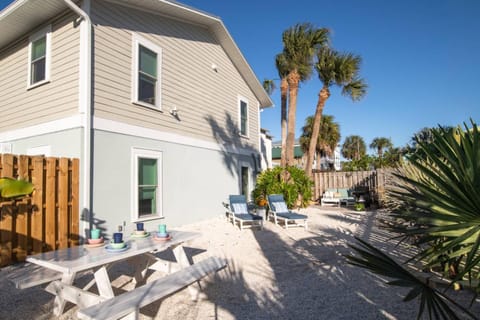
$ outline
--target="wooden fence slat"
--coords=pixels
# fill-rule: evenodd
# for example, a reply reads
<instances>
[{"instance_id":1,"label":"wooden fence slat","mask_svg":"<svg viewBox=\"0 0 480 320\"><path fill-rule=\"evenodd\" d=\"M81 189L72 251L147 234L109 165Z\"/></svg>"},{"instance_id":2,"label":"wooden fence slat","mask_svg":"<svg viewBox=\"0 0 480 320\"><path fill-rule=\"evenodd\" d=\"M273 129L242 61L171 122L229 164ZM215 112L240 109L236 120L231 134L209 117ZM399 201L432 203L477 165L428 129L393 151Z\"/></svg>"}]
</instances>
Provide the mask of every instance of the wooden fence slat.
<instances>
[{"instance_id":1,"label":"wooden fence slat","mask_svg":"<svg viewBox=\"0 0 480 320\"><path fill-rule=\"evenodd\" d=\"M14 247L13 252L15 256L16 261L24 261L28 252L28 239L29 221L28 217L29 213L29 200L25 200L18 203L17 208L15 223L15 231L16 237L14 237ZM17 174L18 178L31 181L29 169L29 162L30 157L25 155L19 155L17 161Z\"/></svg>"},{"instance_id":2,"label":"wooden fence slat","mask_svg":"<svg viewBox=\"0 0 480 320\"><path fill-rule=\"evenodd\" d=\"M48 250L54 250L57 248L56 243L56 233L57 229L56 212L56 194L55 190L56 176L56 158L47 157L46 162L46 183L45 196L46 194L45 203L45 242L47 246Z\"/></svg>"},{"instance_id":3,"label":"wooden fence slat","mask_svg":"<svg viewBox=\"0 0 480 320\"><path fill-rule=\"evenodd\" d=\"M1 257L0 265L6 265L11 263L12 243L13 233L12 235L14 229L13 208L12 204L8 204L3 206L1 210L0 225L0 259ZM14 162L14 158L12 154L3 154L1 158L2 166L1 177L5 177L14 178L13 174Z\"/></svg>"},{"instance_id":4,"label":"wooden fence slat","mask_svg":"<svg viewBox=\"0 0 480 320\"><path fill-rule=\"evenodd\" d=\"M44 209L43 205L44 189L44 157L34 157L32 160L33 165L32 176L32 182L35 186L35 190L32 196L32 203L33 209L32 211L30 224L31 226L31 233L32 247L33 253L39 253L43 251L43 247L44 239L43 235L44 225L43 221Z\"/></svg>"},{"instance_id":5,"label":"wooden fence slat","mask_svg":"<svg viewBox=\"0 0 480 320\"><path fill-rule=\"evenodd\" d=\"M61 158L59 161L57 181L58 189L58 199L57 197L58 205L58 246L60 249L69 247L68 246L69 230L68 225L69 219L68 214L69 192L68 182L69 172L69 159L65 158Z\"/></svg>"},{"instance_id":6,"label":"wooden fence slat","mask_svg":"<svg viewBox=\"0 0 480 320\"><path fill-rule=\"evenodd\" d=\"M79 218L80 220L79 211L80 200L79 197L79 171L80 166L79 159L72 159L70 174L71 183L70 208L70 218L71 220L69 233L70 237L70 245L79 245Z\"/></svg>"}]
</instances>

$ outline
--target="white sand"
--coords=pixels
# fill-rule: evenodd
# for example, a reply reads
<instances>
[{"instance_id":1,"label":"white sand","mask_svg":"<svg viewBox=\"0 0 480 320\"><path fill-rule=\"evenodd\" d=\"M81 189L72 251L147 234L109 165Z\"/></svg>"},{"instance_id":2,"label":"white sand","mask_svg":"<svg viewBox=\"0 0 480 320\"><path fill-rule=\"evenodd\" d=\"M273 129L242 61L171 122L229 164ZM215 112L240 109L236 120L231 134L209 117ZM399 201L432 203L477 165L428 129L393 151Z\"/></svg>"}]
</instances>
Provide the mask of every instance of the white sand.
<instances>
[{"instance_id":1,"label":"white sand","mask_svg":"<svg viewBox=\"0 0 480 320\"><path fill-rule=\"evenodd\" d=\"M348 265L343 255L352 252L347 243L354 243L354 234L390 252L403 262L402 249L393 247L394 243L387 242L388 234L376 227L375 218L376 212L359 213L345 209L314 206L301 211L309 215L309 231L299 228L285 229L268 222L263 230L249 229L241 231L222 217L186 226L181 229L201 232L202 236L191 243L187 251L195 262L212 255L228 258L228 268L201 282L205 298L195 302L190 300L188 290L181 291L164 300L142 309L142 319L361 319L415 319L417 312L417 303L405 303L401 301L407 291L386 285L383 280L361 269ZM9 267L0 270L0 319L55 319L51 313L54 298L40 287L18 290L4 278L16 267ZM121 275L131 270L113 270L111 275L114 285L124 290L132 288L127 277ZM77 308L69 304L68 310L60 319L75 319ZM468 301L466 290L452 293L458 301ZM471 310L475 314L480 314L480 304L478 300ZM165 258L174 258L167 253Z\"/></svg>"}]
</instances>

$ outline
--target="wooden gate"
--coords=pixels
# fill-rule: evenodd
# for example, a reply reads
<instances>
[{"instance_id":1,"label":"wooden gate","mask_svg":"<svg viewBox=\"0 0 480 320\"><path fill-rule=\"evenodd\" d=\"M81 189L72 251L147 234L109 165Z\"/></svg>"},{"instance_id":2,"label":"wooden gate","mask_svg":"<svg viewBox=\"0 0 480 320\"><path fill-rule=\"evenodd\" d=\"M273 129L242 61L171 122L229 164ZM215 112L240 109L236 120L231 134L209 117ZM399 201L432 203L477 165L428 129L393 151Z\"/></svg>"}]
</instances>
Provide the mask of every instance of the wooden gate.
<instances>
[{"instance_id":1,"label":"wooden gate","mask_svg":"<svg viewBox=\"0 0 480 320\"><path fill-rule=\"evenodd\" d=\"M34 191L31 196L18 200L0 202L0 266L4 266L16 261L23 261L27 255L78 245L79 235L79 159L2 154L0 158L0 177L8 177L27 180L33 183Z\"/></svg>"}]
</instances>

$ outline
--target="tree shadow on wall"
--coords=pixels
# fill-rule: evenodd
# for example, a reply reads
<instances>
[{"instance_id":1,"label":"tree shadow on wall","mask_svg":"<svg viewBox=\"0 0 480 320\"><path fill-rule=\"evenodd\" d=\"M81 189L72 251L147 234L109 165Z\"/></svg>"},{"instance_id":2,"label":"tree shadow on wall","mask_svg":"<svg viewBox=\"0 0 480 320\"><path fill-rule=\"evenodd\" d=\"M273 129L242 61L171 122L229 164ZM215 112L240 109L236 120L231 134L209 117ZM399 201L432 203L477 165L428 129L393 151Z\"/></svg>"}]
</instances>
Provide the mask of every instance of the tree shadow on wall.
<instances>
[{"instance_id":1,"label":"tree shadow on wall","mask_svg":"<svg viewBox=\"0 0 480 320\"><path fill-rule=\"evenodd\" d=\"M213 136L217 143L219 144L225 166L231 175L235 176L239 166L239 159L238 155L243 154L251 154L257 171L259 171L258 159L257 155L258 151L253 144L249 142L248 138L240 135L238 123L234 121L231 114L225 111L225 122L221 123L217 119L210 115L204 118L209 124L211 128Z\"/></svg>"}]
</instances>

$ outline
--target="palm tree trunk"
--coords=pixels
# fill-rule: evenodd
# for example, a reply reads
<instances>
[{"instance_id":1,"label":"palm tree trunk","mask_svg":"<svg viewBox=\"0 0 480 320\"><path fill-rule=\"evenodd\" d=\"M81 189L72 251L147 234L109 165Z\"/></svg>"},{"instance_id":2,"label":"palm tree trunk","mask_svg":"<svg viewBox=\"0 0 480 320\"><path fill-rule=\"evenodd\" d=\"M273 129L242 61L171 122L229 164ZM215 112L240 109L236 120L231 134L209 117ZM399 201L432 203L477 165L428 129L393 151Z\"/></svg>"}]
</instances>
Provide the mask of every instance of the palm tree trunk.
<instances>
[{"instance_id":1,"label":"palm tree trunk","mask_svg":"<svg viewBox=\"0 0 480 320\"><path fill-rule=\"evenodd\" d=\"M295 131L296 111L296 107L300 77L300 76L296 70L290 72L287 78L289 88L288 111L287 131L286 148L286 165L289 166L294 165L294 151Z\"/></svg>"},{"instance_id":2,"label":"palm tree trunk","mask_svg":"<svg viewBox=\"0 0 480 320\"><path fill-rule=\"evenodd\" d=\"M328 87L323 87L320 91L318 96L319 96L314 118L312 133L309 145L309 149L307 161L305 168L305 173L306 171L307 176L311 177L312 175L313 156L316 150L320 128L321 119L323 111L323 109L327 99L329 98L330 94Z\"/></svg>"},{"instance_id":3,"label":"palm tree trunk","mask_svg":"<svg viewBox=\"0 0 480 320\"><path fill-rule=\"evenodd\" d=\"M281 93L281 161L280 163L281 167L286 167L286 151L287 129L287 101L288 83L285 77L281 79L280 89Z\"/></svg>"}]
</instances>

